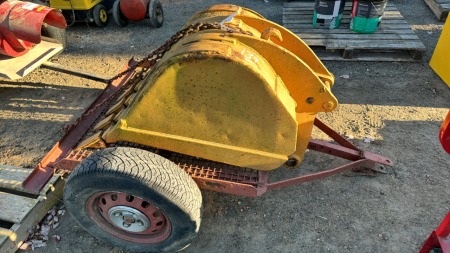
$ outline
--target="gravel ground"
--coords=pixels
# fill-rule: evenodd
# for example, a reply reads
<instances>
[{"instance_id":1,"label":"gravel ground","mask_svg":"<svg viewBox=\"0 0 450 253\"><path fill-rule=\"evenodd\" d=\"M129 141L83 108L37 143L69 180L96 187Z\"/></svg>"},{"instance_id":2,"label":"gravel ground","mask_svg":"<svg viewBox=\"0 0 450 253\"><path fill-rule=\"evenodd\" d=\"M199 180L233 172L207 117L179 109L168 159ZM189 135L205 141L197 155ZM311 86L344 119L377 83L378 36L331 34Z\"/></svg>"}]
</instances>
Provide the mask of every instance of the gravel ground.
<instances>
[{"instance_id":1,"label":"gravel ground","mask_svg":"<svg viewBox=\"0 0 450 253\"><path fill-rule=\"evenodd\" d=\"M249 198L203 191L203 219L199 235L185 252L417 252L432 230L436 228L449 210L450 158L439 145L438 131L450 105L450 90L428 65L444 24L438 21L423 0L392 0L427 48L422 63L356 62L325 62L326 67L336 76L347 74L349 79L337 79L332 91L340 102L338 109L332 113L317 115L340 133L354 136L356 144L365 150L390 157L396 165L385 174L375 177L346 177L341 175L269 192L258 198ZM61 128L83 112L105 85L40 68L18 82L0 79L0 150L0 163L15 166L33 168L62 136ZM231 3L253 9L274 22L281 23L283 1L243 0L227 1L209 0L164 0L165 22L161 29L149 28L148 22L137 22L121 29L111 22L105 29L79 24L68 28L69 46L58 62L73 67L111 76L115 75L131 57L141 58L160 45L180 28L188 18L200 9L214 4ZM35 252L122 252L121 250L96 239L81 228L70 216L66 214L61 221L61 225L51 232L62 236L59 243L50 240L47 247L36 249ZM324 155L308 152L302 165L296 170L278 169L270 173L270 181L340 166L345 161ZM363 143L363 134L372 129L376 140L373 144ZM325 135L314 130L313 138L328 139Z\"/></svg>"}]
</instances>

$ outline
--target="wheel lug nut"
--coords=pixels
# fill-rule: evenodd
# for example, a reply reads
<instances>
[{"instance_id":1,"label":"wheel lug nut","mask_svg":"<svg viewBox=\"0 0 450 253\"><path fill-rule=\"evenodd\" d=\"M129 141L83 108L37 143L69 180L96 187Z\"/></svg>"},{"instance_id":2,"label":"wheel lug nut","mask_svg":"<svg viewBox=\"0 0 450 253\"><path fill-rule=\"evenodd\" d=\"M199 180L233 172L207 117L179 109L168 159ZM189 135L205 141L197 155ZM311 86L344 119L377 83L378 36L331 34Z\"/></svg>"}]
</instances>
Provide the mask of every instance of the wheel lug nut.
<instances>
[{"instance_id":1,"label":"wheel lug nut","mask_svg":"<svg viewBox=\"0 0 450 253\"><path fill-rule=\"evenodd\" d=\"M138 222L137 220L137 224L140 226L143 226L145 224L140 220Z\"/></svg>"},{"instance_id":2,"label":"wheel lug nut","mask_svg":"<svg viewBox=\"0 0 450 253\"><path fill-rule=\"evenodd\" d=\"M123 226L127 228L131 226L130 224L124 222L123 225Z\"/></svg>"},{"instance_id":3,"label":"wheel lug nut","mask_svg":"<svg viewBox=\"0 0 450 253\"><path fill-rule=\"evenodd\" d=\"M122 215L122 213L118 212L117 212L113 214L115 215L113 216L118 217Z\"/></svg>"}]
</instances>

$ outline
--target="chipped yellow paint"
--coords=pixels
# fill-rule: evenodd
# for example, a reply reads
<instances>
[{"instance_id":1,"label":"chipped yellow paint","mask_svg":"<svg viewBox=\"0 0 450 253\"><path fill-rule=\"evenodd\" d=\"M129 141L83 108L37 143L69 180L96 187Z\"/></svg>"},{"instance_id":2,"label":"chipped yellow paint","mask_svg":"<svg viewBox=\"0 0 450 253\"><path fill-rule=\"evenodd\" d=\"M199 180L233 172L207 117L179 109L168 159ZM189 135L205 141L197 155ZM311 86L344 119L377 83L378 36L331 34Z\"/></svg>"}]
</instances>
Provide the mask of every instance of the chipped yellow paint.
<instances>
[{"instance_id":1,"label":"chipped yellow paint","mask_svg":"<svg viewBox=\"0 0 450 253\"><path fill-rule=\"evenodd\" d=\"M226 25L251 32L253 36L228 32L220 30L208 30L192 34L182 39L170 49L138 86L135 94L130 94L124 102L125 106L114 118L113 125L101 136L106 143L124 141L146 145L229 164L261 170L272 170L284 163L292 153L302 159L311 135L315 114L319 112L332 112L339 104L330 90L334 82L334 78L304 42L284 28L265 19L257 13L248 9L232 5L216 5L198 12L186 24L202 22L219 22L236 12L233 19Z\"/></svg>"}]
</instances>

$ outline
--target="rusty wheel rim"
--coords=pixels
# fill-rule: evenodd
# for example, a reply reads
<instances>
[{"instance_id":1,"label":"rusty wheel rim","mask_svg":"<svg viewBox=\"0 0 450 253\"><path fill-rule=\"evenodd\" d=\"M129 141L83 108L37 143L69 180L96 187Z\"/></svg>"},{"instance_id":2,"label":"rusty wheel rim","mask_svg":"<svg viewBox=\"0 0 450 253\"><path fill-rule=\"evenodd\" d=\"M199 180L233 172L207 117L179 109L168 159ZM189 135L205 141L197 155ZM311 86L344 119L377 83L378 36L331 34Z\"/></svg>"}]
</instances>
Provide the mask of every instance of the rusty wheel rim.
<instances>
[{"instance_id":1,"label":"rusty wheel rim","mask_svg":"<svg viewBox=\"0 0 450 253\"><path fill-rule=\"evenodd\" d=\"M90 197L86 204L86 210L89 217L94 220L99 227L106 232L111 235L126 241L144 244L154 244L159 243L165 240L169 237L171 230L171 224L166 215L149 201L133 195L119 192L101 192Z\"/></svg>"}]
</instances>

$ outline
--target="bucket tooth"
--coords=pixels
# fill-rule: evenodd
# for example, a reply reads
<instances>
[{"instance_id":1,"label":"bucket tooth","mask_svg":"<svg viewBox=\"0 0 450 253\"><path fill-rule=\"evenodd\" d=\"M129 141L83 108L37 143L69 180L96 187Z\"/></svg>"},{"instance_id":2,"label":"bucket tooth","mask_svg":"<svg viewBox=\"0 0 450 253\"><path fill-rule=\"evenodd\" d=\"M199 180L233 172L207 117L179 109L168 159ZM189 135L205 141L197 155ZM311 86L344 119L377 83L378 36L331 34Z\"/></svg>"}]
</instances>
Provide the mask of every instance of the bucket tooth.
<instances>
[{"instance_id":1,"label":"bucket tooth","mask_svg":"<svg viewBox=\"0 0 450 253\"><path fill-rule=\"evenodd\" d=\"M120 111L119 111L115 117L114 117L112 121L114 122L118 122L120 118L121 118L123 113L122 114L123 110L122 110Z\"/></svg>"},{"instance_id":2,"label":"bucket tooth","mask_svg":"<svg viewBox=\"0 0 450 253\"><path fill-rule=\"evenodd\" d=\"M106 143L107 137L109 132L113 130L112 129L116 126L114 125L110 125L108 129L104 130L102 135L101 137L103 141L104 139Z\"/></svg>"},{"instance_id":3,"label":"bucket tooth","mask_svg":"<svg viewBox=\"0 0 450 253\"><path fill-rule=\"evenodd\" d=\"M87 148L106 148L106 145L104 141L101 137L103 133L103 131L98 131L100 132L97 132L90 137L84 140L79 144L75 150L79 150Z\"/></svg>"},{"instance_id":4,"label":"bucket tooth","mask_svg":"<svg viewBox=\"0 0 450 253\"><path fill-rule=\"evenodd\" d=\"M94 131L102 130L108 128L110 124L114 123L113 120L116 115L117 114L112 114L105 118L97 124L95 126L93 130Z\"/></svg>"},{"instance_id":5,"label":"bucket tooth","mask_svg":"<svg viewBox=\"0 0 450 253\"><path fill-rule=\"evenodd\" d=\"M136 95L136 93L132 95L127 98L124 103L125 107L129 106L130 105L132 100L133 100Z\"/></svg>"},{"instance_id":6,"label":"bucket tooth","mask_svg":"<svg viewBox=\"0 0 450 253\"><path fill-rule=\"evenodd\" d=\"M108 116L114 113L116 113L123 109L125 107L124 104L125 98L124 98L112 106L111 107L106 113L105 115Z\"/></svg>"},{"instance_id":7,"label":"bucket tooth","mask_svg":"<svg viewBox=\"0 0 450 253\"><path fill-rule=\"evenodd\" d=\"M127 97L132 93L134 92L133 88L132 87L124 91L122 95L116 100L119 101Z\"/></svg>"},{"instance_id":8,"label":"bucket tooth","mask_svg":"<svg viewBox=\"0 0 450 253\"><path fill-rule=\"evenodd\" d=\"M144 84L146 82L141 81L134 87L134 91L136 92L139 91Z\"/></svg>"}]
</instances>

